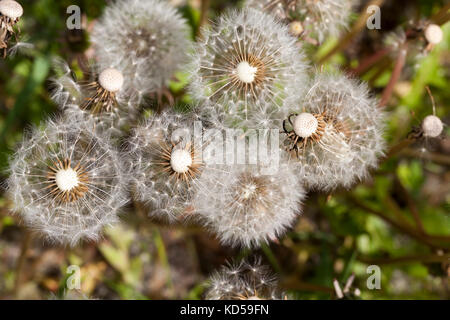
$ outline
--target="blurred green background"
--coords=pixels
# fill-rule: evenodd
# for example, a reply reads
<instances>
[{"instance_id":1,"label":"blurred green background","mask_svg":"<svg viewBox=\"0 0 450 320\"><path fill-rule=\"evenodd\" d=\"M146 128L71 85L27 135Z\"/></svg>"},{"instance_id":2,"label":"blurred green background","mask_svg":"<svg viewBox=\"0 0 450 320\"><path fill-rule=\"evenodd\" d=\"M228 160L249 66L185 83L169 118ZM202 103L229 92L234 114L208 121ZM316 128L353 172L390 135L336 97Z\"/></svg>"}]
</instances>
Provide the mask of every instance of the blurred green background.
<instances>
[{"instance_id":1,"label":"blurred green background","mask_svg":"<svg viewBox=\"0 0 450 320\"><path fill-rule=\"evenodd\" d=\"M382 164L370 181L360 184L350 191L340 190L332 194L310 193L303 213L295 226L280 242L252 252L234 250L221 246L216 239L195 226L168 226L149 220L131 207L125 209L123 225L107 231L101 244L86 244L74 249L50 246L37 239L31 239L16 217L11 217L7 200L0 193L0 299L48 299L57 298L132 299L201 299L208 275L228 260L259 254L265 263L271 266L280 281L280 287L296 299L334 299L333 278L343 284L353 272L356 276L353 288L359 288L363 299L448 299L450 295L450 214L450 131L447 125L443 137L417 142ZM75 1L65 0L21 0L25 14L20 23L22 40L35 46L0 62L0 162L2 183L6 179L8 158L27 127L57 113L57 108L49 98L52 58L63 57L78 71L80 58L89 53L88 31L108 1L96 0ZM391 147L403 140L414 126L418 126L425 116L432 113L432 105L424 87L429 86L436 102L437 113L444 123L450 123L449 92L450 54L450 23L443 25L445 39L427 57L409 57L387 109L389 116L387 139ZM353 33L348 43L326 61L326 67L345 69L356 66L366 57L383 47L382 37L411 20L426 19L437 13L446 1L430 1L392 0L382 3L381 30L360 29ZM388 56L362 75L378 95L387 84L392 72L394 60ZM200 19L201 1L173 1L188 20L195 35ZM67 8L74 4L81 6L84 29L71 31L66 28ZM318 48L307 47L311 60L316 63L339 43L339 39L330 39ZM368 277L367 266L375 264L381 268L381 290L368 290L366 283ZM208 15L211 20L227 7L238 6L237 1L210 0ZM67 290L67 280L73 272L67 269L71 264L81 267L81 290ZM190 99L184 95L182 80L170 86L179 103ZM361 12L368 1L363 1L356 11ZM355 13L352 20L356 22L360 13Z\"/></svg>"}]
</instances>

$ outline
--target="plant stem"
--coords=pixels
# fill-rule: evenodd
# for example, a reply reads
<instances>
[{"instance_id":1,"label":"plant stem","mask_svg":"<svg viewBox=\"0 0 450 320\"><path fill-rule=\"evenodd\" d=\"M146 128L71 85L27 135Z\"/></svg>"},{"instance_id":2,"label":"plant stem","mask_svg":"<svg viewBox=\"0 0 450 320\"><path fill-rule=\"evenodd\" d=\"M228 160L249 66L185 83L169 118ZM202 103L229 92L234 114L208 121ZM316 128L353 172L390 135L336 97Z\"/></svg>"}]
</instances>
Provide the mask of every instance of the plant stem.
<instances>
[{"instance_id":1,"label":"plant stem","mask_svg":"<svg viewBox=\"0 0 450 320\"><path fill-rule=\"evenodd\" d=\"M385 106L389 101L392 95L395 84L397 83L399 79L404 66L406 61L407 51L407 49L405 45L400 51L397 58L391 77L388 84L384 90L379 104L379 107L385 107Z\"/></svg>"},{"instance_id":2,"label":"plant stem","mask_svg":"<svg viewBox=\"0 0 450 320\"><path fill-rule=\"evenodd\" d=\"M411 196L409 192L402 184L399 180L397 176L396 178L397 184L400 190L400 191L406 200L407 204L408 207L414 219L418 229L420 233L426 235L426 232L424 227L418 210L416 204L414 200Z\"/></svg>"},{"instance_id":3,"label":"plant stem","mask_svg":"<svg viewBox=\"0 0 450 320\"><path fill-rule=\"evenodd\" d=\"M32 240L32 236L30 232L27 230L25 230L21 245L21 248L20 255L18 258L16 269L16 275L14 287L14 294L17 294L19 290L22 283L22 275L24 266L26 261L28 250L30 246Z\"/></svg>"},{"instance_id":4,"label":"plant stem","mask_svg":"<svg viewBox=\"0 0 450 320\"><path fill-rule=\"evenodd\" d=\"M170 264L168 259L167 252L165 246L164 241L160 232L158 228L154 226L153 237L157 251L160 262L164 267L167 271L167 284L169 288L173 291L174 287L171 274Z\"/></svg>"}]
</instances>

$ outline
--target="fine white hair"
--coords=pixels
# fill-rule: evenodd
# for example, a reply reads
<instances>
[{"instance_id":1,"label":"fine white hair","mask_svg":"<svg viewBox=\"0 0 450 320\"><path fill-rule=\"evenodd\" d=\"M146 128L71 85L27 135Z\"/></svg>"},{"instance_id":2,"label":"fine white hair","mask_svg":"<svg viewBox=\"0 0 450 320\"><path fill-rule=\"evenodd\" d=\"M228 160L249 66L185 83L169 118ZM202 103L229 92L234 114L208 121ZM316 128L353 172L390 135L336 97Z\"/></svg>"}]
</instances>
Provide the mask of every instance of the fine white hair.
<instances>
[{"instance_id":1,"label":"fine white hair","mask_svg":"<svg viewBox=\"0 0 450 320\"><path fill-rule=\"evenodd\" d=\"M26 226L39 233L46 239L52 242L74 246L81 240L98 240L104 227L118 222L118 211L127 201L126 195L127 175L123 160L118 153L110 144L110 138L96 130L93 121L79 121L75 118L62 118L55 120L49 120L42 126L35 128L26 136L10 161L10 174L7 184L7 193L13 204L12 210L22 219ZM80 181L83 176L83 188L70 195L73 201L63 201L70 199L68 194L62 193ZM65 177L59 177L56 173L56 179L51 180L52 172L63 172L62 165L67 167ZM66 174L69 170L73 174L74 170L80 173L78 178ZM61 182L58 178L67 180Z\"/></svg>"}]
</instances>

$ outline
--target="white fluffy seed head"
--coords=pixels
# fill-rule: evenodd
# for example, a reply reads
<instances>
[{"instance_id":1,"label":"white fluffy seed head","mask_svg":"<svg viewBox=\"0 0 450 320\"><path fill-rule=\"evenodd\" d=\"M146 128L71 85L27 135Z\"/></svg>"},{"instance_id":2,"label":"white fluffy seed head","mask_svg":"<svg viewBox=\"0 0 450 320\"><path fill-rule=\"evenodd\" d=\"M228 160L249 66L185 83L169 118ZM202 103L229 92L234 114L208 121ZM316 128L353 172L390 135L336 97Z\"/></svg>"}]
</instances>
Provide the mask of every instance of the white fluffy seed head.
<instances>
[{"instance_id":1,"label":"white fluffy seed head","mask_svg":"<svg viewBox=\"0 0 450 320\"><path fill-rule=\"evenodd\" d=\"M440 26L439 26L435 24L430 24L425 30L425 37L429 43L433 44L437 44L441 42L443 38L443 32Z\"/></svg>"},{"instance_id":2,"label":"white fluffy seed head","mask_svg":"<svg viewBox=\"0 0 450 320\"><path fill-rule=\"evenodd\" d=\"M293 125L296 136L284 135L285 139L283 143L292 160L298 162L301 166L301 178L307 187L312 189L329 191L339 186L349 188L357 181L367 178L370 169L376 167L379 157L383 155L385 144L383 136L384 128L384 114L377 106L377 101L370 96L367 85L339 74L317 73L311 84L311 89L300 104L301 108L290 110L290 113L305 112L297 117ZM306 140L297 140L298 152L290 151L296 138L309 135L315 130L320 130L320 139L315 139L311 136ZM311 115L320 115L318 128Z\"/></svg>"},{"instance_id":3,"label":"white fluffy seed head","mask_svg":"<svg viewBox=\"0 0 450 320\"><path fill-rule=\"evenodd\" d=\"M74 246L82 240L98 240L104 227L116 223L118 219L118 211L127 201L126 187L128 183L128 174L122 158L111 144L110 137L102 131L96 129L95 121L70 117L53 121L49 120L41 127L35 129L26 137L10 162L7 194L12 204L12 209L23 220L25 225L52 242Z\"/></svg>"},{"instance_id":4,"label":"white fluffy seed head","mask_svg":"<svg viewBox=\"0 0 450 320\"><path fill-rule=\"evenodd\" d=\"M79 183L79 179L77 174L76 171L71 168L67 168L69 169L63 169L59 170L56 174L56 184L59 189L64 192L65 191L69 191L76 187Z\"/></svg>"},{"instance_id":5,"label":"white fluffy seed head","mask_svg":"<svg viewBox=\"0 0 450 320\"><path fill-rule=\"evenodd\" d=\"M99 74L99 78L98 80L100 85L106 90L113 93L118 91L122 88L124 81L124 79L122 73L116 69L112 68L108 68L103 71Z\"/></svg>"},{"instance_id":6,"label":"white fluffy seed head","mask_svg":"<svg viewBox=\"0 0 450 320\"><path fill-rule=\"evenodd\" d=\"M17 2L12 0L4 0L0 1L0 13L3 15L12 19L16 19L20 18L23 14L23 9L21 5Z\"/></svg>"},{"instance_id":7,"label":"white fluffy seed head","mask_svg":"<svg viewBox=\"0 0 450 320\"><path fill-rule=\"evenodd\" d=\"M441 119L436 116L432 115L426 116L422 123L422 129L426 137L433 137L431 138L437 137L442 133L443 129L443 124L441 120Z\"/></svg>"},{"instance_id":8,"label":"white fluffy seed head","mask_svg":"<svg viewBox=\"0 0 450 320\"><path fill-rule=\"evenodd\" d=\"M293 224L297 216L301 211L301 203L305 196L301 180L287 163L281 162L277 171L272 174L265 174L262 165L207 165L204 169L201 176L195 186L195 193L193 204L197 218L208 227L220 239L222 243L237 247L258 247L262 243L277 239Z\"/></svg>"},{"instance_id":9,"label":"white fluffy seed head","mask_svg":"<svg viewBox=\"0 0 450 320\"><path fill-rule=\"evenodd\" d=\"M191 154L188 150L182 149L174 149L171 154L170 164L173 170L178 173L186 173L189 169L193 162Z\"/></svg>"},{"instance_id":10,"label":"white fluffy seed head","mask_svg":"<svg viewBox=\"0 0 450 320\"><path fill-rule=\"evenodd\" d=\"M258 70L258 68L257 67L253 67L246 61L242 61L237 65L236 70L237 75L240 80L241 81L245 83L250 83L254 82L256 74Z\"/></svg>"},{"instance_id":11,"label":"white fluffy seed head","mask_svg":"<svg viewBox=\"0 0 450 320\"><path fill-rule=\"evenodd\" d=\"M297 116L296 116L294 120L294 124L293 128L295 133L299 136L303 138L305 138L309 137L316 132L318 125L318 121L316 117L310 113L302 113Z\"/></svg>"}]
</instances>

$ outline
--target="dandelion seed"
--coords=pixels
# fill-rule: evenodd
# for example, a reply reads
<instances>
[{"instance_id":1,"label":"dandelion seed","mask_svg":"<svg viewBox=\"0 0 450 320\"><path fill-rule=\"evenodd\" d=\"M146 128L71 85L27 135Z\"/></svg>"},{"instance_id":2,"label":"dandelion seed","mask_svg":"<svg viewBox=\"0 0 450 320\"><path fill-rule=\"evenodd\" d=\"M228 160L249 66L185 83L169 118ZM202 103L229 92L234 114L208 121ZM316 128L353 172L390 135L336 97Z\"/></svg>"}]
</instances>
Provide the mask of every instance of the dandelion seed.
<instances>
[{"instance_id":1,"label":"dandelion seed","mask_svg":"<svg viewBox=\"0 0 450 320\"><path fill-rule=\"evenodd\" d=\"M111 4L107 6L100 20L95 24L91 39L96 51L97 60L101 69L114 68L121 72L125 80L123 88L132 101L139 104L145 95L160 89L166 85L175 72L183 66L191 46L189 38L189 28L184 20L170 4L159 0L117 0Z\"/></svg>"},{"instance_id":2,"label":"dandelion seed","mask_svg":"<svg viewBox=\"0 0 450 320\"><path fill-rule=\"evenodd\" d=\"M17 2L12 0L1 0L0 3L0 53L5 59L8 51L8 44L14 36L17 43L17 35L15 29L14 31L15 26L23 15L23 9L21 5Z\"/></svg>"},{"instance_id":3,"label":"dandelion seed","mask_svg":"<svg viewBox=\"0 0 450 320\"><path fill-rule=\"evenodd\" d=\"M366 177L368 173L368 169L376 166L377 160L382 154L384 148L383 131L383 113L377 108L376 101L369 97L367 86L356 82L340 75L318 74L315 78L311 88L307 94L302 105L285 119L282 127L285 134L284 145L291 155L295 159L302 165L301 177L309 188L331 190L338 186L350 187L357 180ZM304 169L306 177L302 177Z\"/></svg>"},{"instance_id":4,"label":"dandelion seed","mask_svg":"<svg viewBox=\"0 0 450 320\"><path fill-rule=\"evenodd\" d=\"M8 182L8 195L13 203L13 209L23 220L28 227L41 233L45 238L56 243L74 245L83 239L90 240L98 240L103 227L116 222L118 209L127 202L124 194L127 178L123 163L117 152L110 146L108 137L97 132L93 122L86 121L80 122L73 118L47 122L44 128L36 128L24 141L17 151L10 165L10 176Z\"/></svg>"},{"instance_id":5,"label":"dandelion seed","mask_svg":"<svg viewBox=\"0 0 450 320\"><path fill-rule=\"evenodd\" d=\"M218 109L230 118L242 122L248 120L249 116L261 101L268 101L277 108L288 103L300 97L305 89L307 65L300 50L295 44L295 39L288 34L288 28L276 21L272 17L253 9L248 9L238 12L230 12L221 16L216 24L209 29L204 30L200 42L192 59L191 82L190 90L195 99L201 102L210 101L210 106Z\"/></svg>"}]
</instances>

